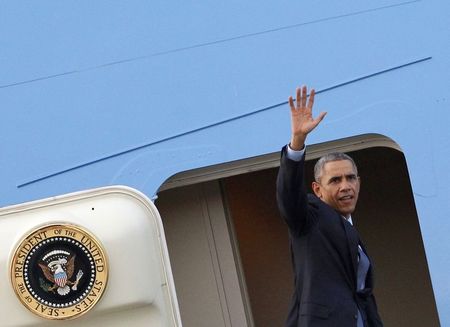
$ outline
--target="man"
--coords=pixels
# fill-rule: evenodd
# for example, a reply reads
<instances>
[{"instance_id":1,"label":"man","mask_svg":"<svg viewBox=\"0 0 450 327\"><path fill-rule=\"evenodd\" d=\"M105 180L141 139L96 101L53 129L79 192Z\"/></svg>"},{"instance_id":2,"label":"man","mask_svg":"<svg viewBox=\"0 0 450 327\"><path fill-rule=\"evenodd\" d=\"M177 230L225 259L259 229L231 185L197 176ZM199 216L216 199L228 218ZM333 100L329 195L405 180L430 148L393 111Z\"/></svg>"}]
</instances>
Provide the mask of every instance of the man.
<instances>
[{"instance_id":1,"label":"man","mask_svg":"<svg viewBox=\"0 0 450 327\"><path fill-rule=\"evenodd\" d=\"M291 128L292 134L290 143L283 148L280 168L277 181L277 199L280 212L288 225L295 278L295 289L286 327L378 327L383 325L377 311L377 307L372 292L373 287L372 264L356 231L352 224L352 217L358 198L360 182L356 166L350 157L341 153L328 154L317 162L315 169L315 180L312 184L314 195L306 193L304 182L304 166L305 144L307 136L322 120L327 113L323 112L314 120L312 113L315 93L312 89L308 100L307 89L304 85L301 89L297 89L296 100L289 98L291 113Z\"/></svg>"}]
</instances>

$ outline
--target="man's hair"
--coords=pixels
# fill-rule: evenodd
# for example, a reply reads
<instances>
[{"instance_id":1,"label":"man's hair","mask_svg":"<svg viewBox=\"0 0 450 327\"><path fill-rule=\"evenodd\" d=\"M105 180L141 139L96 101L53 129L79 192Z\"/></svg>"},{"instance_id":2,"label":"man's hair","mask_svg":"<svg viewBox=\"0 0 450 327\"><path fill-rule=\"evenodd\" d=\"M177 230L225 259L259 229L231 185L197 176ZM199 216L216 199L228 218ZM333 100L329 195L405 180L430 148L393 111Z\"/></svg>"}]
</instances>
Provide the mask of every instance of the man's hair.
<instances>
[{"instance_id":1,"label":"man's hair","mask_svg":"<svg viewBox=\"0 0 450 327\"><path fill-rule=\"evenodd\" d=\"M314 169L314 177L315 181L319 183L324 167L326 163L331 162L337 161L346 160L350 161L356 173L358 176L358 172L357 167L354 161L351 157L344 153L338 152L334 152L325 155L320 158L316 163Z\"/></svg>"}]
</instances>

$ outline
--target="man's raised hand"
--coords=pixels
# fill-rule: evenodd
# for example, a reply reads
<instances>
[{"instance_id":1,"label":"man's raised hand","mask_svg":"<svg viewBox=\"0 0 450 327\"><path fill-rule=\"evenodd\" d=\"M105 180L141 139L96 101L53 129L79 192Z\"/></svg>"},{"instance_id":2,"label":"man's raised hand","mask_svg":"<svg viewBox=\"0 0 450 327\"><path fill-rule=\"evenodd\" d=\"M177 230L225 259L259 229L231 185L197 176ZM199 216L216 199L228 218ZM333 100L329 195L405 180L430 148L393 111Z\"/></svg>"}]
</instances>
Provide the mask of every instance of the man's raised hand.
<instances>
[{"instance_id":1,"label":"man's raised hand","mask_svg":"<svg viewBox=\"0 0 450 327\"><path fill-rule=\"evenodd\" d=\"M321 112L318 117L314 119L312 115L312 110L314 102L315 91L313 88L310 93L309 100L307 94L307 87L303 86L302 88L297 88L296 93L296 98L295 102L291 95L289 98L289 103L291 111L291 128L292 134L290 146L293 150L301 150L304 146L305 141L308 134L322 121L326 114L326 112Z\"/></svg>"}]
</instances>

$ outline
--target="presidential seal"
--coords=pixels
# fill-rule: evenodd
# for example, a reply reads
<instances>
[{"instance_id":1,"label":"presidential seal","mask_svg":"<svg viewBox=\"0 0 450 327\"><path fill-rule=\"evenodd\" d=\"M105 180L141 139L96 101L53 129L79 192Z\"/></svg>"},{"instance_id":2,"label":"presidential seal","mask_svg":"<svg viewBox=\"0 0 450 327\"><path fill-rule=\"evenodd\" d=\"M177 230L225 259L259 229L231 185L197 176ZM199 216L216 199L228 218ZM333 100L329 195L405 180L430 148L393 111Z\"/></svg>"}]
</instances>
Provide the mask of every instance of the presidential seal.
<instances>
[{"instance_id":1,"label":"presidential seal","mask_svg":"<svg viewBox=\"0 0 450 327\"><path fill-rule=\"evenodd\" d=\"M14 253L11 264L11 279L13 287L20 301L31 311L41 317L48 319L58 320L75 318L91 310L100 299L106 287L108 272L107 258L101 244L89 232L78 226L66 224L55 224L42 227L33 231L24 239L20 243Z\"/></svg>"}]
</instances>

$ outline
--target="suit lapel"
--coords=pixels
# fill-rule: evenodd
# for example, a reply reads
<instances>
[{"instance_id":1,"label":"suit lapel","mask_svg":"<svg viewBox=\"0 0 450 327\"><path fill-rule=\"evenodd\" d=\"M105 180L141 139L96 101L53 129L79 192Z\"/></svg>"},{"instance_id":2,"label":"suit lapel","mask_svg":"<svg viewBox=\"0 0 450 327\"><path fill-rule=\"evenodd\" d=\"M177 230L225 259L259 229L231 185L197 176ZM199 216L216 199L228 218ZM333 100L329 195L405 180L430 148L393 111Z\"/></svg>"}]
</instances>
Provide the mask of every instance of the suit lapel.
<instances>
[{"instance_id":1,"label":"suit lapel","mask_svg":"<svg viewBox=\"0 0 450 327\"><path fill-rule=\"evenodd\" d=\"M347 237L348 244L351 255L351 259L353 268L354 275L355 287L356 287L357 276L358 262L358 245L360 245L362 249L368 258L370 263L371 263L371 260L367 253L366 249L360 238L358 233L356 229L348 222L343 219L343 223ZM373 277L372 264L369 265L369 269L366 280L366 290L371 290L373 287Z\"/></svg>"},{"instance_id":2,"label":"suit lapel","mask_svg":"<svg viewBox=\"0 0 450 327\"><path fill-rule=\"evenodd\" d=\"M329 243L324 242L333 258L337 260L337 266L343 266L343 274L352 289L356 289L357 282L358 250L358 236L356 231L353 226L342 217L337 211L315 196L316 195L309 194L308 196L309 204L323 211L321 218L326 221L327 231L330 239L335 239L336 235L342 235L342 239L336 242L340 258L335 255L336 247L331 247Z\"/></svg>"}]
</instances>

